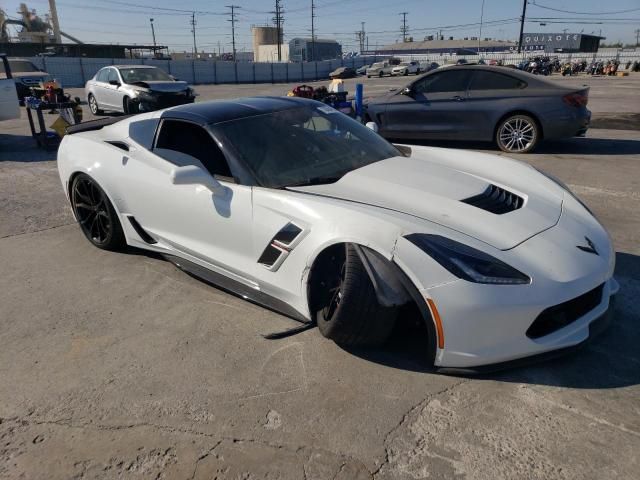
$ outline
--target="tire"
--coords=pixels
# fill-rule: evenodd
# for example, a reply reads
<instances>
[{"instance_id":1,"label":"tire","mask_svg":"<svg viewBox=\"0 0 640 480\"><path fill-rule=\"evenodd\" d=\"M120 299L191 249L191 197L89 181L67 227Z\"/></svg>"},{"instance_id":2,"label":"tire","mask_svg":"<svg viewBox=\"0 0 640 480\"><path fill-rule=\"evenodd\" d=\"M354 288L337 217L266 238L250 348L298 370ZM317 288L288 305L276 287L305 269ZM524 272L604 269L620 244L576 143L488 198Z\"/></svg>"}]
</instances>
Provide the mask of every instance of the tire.
<instances>
[{"instance_id":1,"label":"tire","mask_svg":"<svg viewBox=\"0 0 640 480\"><path fill-rule=\"evenodd\" d=\"M537 145L540 138L540 130L536 121L531 116L520 114L516 114L503 119L497 127L495 140L499 148L503 151L509 153L530 153Z\"/></svg>"},{"instance_id":2,"label":"tire","mask_svg":"<svg viewBox=\"0 0 640 480\"><path fill-rule=\"evenodd\" d=\"M381 345L387 340L395 324L397 309L383 307L378 302L373 285L354 247L348 243L342 250L339 246L329 260L330 266L323 262L325 277L321 283L323 290L319 295L320 299L315 316L319 329L323 336L342 346L357 347L372 347Z\"/></svg>"},{"instance_id":3,"label":"tire","mask_svg":"<svg viewBox=\"0 0 640 480\"><path fill-rule=\"evenodd\" d=\"M115 251L123 249L126 245L124 233L117 214L105 192L91 176L81 173L73 179L70 190L71 205L75 216L85 237L95 246L102 249Z\"/></svg>"},{"instance_id":4,"label":"tire","mask_svg":"<svg viewBox=\"0 0 640 480\"><path fill-rule=\"evenodd\" d=\"M416 76L420 75L421 71L419 68L416 70Z\"/></svg>"},{"instance_id":5,"label":"tire","mask_svg":"<svg viewBox=\"0 0 640 480\"><path fill-rule=\"evenodd\" d=\"M380 72L379 74L379 78L382 78L384 76L383 72Z\"/></svg>"},{"instance_id":6,"label":"tire","mask_svg":"<svg viewBox=\"0 0 640 480\"><path fill-rule=\"evenodd\" d=\"M89 94L88 98L88 102L89 108L92 114L98 116L96 115L101 115L105 112L101 109L100 109L96 99L95 98L93 94Z\"/></svg>"},{"instance_id":7,"label":"tire","mask_svg":"<svg viewBox=\"0 0 640 480\"><path fill-rule=\"evenodd\" d=\"M404 72L404 76L408 76L409 74L408 70L407 68Z\"/></svg>"},{"instance_id":8,"label":"tire","mask_svg":"<svg viewBox=\"0 0 640 480\"><path fill-rule=\"evenodd\" d=\"M371 78L371 75L367 75L367 78Z\"/></svg>"}]
</instances>

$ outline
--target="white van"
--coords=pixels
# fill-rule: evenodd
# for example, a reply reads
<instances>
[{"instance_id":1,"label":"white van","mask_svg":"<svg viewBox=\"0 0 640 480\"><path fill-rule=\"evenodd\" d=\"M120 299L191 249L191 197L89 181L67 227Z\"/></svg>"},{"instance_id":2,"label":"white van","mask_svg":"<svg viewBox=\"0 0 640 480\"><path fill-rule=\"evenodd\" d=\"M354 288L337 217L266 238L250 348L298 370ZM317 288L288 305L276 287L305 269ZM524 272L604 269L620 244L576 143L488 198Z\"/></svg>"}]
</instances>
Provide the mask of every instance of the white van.
<instances>
[{"instance_id":1,"label":"white van","mask_svg":"<svg viewBox=\"0 0 640 480\"><path fill-rule=\"evenodd\" d=\"M7 58L5 54L0 54L1 63L3 68L0 68L0 121L20 118L20 111L17 93L15 84Z\"/></svg>"}]
</instances>

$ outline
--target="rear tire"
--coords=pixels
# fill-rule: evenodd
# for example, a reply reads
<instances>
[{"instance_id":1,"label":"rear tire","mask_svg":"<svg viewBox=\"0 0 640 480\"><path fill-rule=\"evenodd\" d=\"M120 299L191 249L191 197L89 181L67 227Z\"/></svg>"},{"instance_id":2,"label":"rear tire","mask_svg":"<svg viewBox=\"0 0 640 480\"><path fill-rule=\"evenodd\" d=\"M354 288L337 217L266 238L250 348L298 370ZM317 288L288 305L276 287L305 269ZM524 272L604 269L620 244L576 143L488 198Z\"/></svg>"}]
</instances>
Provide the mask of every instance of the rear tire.
<instances>
[{"instance_id":1,"label":"rear tire","mask_svg":"<svg viewBox=\"0 0 640 480\"><path fill-rule=\"evenodd\" d=\"M382 78L384 74L382 73L384 72L380 72L379 74L379 78Z\"/></svg>"},{"instance_id":2,"label":"rear tire","mask_svg":"<svg viewBox=\"0 0 640 480\"><path fill-rule=\"evenodd\" d=\"M93 245L101 249L114 251L123 249L126 245L125 237L118 216L107 195L93 178L86 174L82 173L76 176L71 183L70 194L72 209L84 235Z\"/></svg>"},{"instance_id":3,"label":"rear tire","mask_svg":"<svg viewBox=\"0 0 640 480\"><path fill-rule=\"evenodd\" d=\"M497 127L495 140L499 148L503 151L509 153L530 153L537 145L540 138L540 130L537 123L532 117L522 114L516 114L503 119Z\"/></svg>"},{"instance_id":4,"label":"rear tire","mask_svg":"<svg viewBox=\"0 0 640 480\"><path fill-rule=\"evenodd\" d=\"M315 316L320 332L326 337L343 346L360 347L372 347L381 345L387 340L395 324L397 309L384 307L379 304L371 281L354 247L349 244L337 246L322 263L319 281L314 287L318 288Z\"/></svg>"}]
</instances>

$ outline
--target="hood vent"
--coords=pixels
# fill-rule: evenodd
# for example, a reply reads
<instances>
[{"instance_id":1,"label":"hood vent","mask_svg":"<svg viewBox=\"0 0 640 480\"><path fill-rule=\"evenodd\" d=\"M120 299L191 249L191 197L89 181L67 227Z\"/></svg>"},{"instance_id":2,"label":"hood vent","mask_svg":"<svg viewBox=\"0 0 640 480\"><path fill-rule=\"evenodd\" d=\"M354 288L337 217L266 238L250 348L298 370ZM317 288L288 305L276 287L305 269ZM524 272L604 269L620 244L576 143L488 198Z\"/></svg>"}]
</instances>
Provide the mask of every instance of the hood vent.
<instances>
[{"instance_id":1,"label":"hood vent","mask_svg":"<svg viewBox=\"0 0 640 480\"><path fill-rule=\"evenodd\" d=\"M498 215L510 212L518 209L522 207L524 203L524 199L513 193L494 185L489 185L485 191L478 195L462 200L462 202L490 212Z\"/></svg>"}]
</instances>

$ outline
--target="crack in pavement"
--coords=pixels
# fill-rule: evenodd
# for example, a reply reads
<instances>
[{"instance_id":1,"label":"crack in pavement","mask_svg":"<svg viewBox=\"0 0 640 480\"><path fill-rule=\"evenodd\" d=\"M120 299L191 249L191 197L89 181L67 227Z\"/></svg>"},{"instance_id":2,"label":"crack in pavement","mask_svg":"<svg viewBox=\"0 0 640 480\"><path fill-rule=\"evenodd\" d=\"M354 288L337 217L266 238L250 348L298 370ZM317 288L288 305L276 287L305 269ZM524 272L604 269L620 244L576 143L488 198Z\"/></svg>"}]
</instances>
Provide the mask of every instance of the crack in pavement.
<instances>
[{"instance_id":1,"label":"crack in pavement","mask_svg":"<svg viewBox=\"0 0 640 480\"><path fill-rule=\"evenodd\" d=\"M194 466L194 470L191 476L191 480L194 480L196 475L199 464L202 460L206 458L224 441L220 440L215 443L216 444L205 453L199 456L196 461Z\"/></svg>"},{"instance_id":2,"label":"crack in pavement","mask_svg":"<svg viewBox=\"0 0 640 480\"><path fill-rule=\"evenodd\" d=\"M57 225L37 230L12 234L6 235L0 237L0 240L19 236L37 233L55 229L67 226L76 225L77 223L75 220L74 222Z\"/></svg>"},{"instance_id":3,"label":"crack in pavement","mask_svg":"<svg viewBox=\"0 0 640 480\"><path fill-rule=\"evenodd\" d=\"M384 436L383 445L385 452L385 458L374 472L372 472L372 478L374 478L381 473L382 468L390 463L390 452L386 445L391 435L404 425L412 414L418 410L425 407L432 399L438 396L449 393L460 386L473 380L469 378L466 378L437 392L432 393L413 406L405 413L397 424Z\"/></svg>"},{"instance_id":4,"label":"crack in pavement","mask_svg":"<svg viewBox=\"0 0 640 480\"><path fill-rule=\"evenodd\" d=\"M71 420L67 418L55 420L26 420L21 417L4 417L0 423L4 426L9 422L14 422L23 427L46 425L82 430L89 429L96 431L117 431L141 428L155 429L174 434L178 433L216 439L216 444L208 452L197 459L192 478L196 475L198 463L208 456L225 441L233 443L248 443L260 445L279 450L285 450L291 453L298 453L302 450L310 451L309 460L314 450L327 452L339 458L346 459L360 464L368 474L372 475L364 463L357 458L350 455L322 448L319 449L308 445L300 445L296 446L285 444L274 443L263 440L222 435L222 436L187 428L174 427L169 425L162 425L146 422L121 425L106 425L89 422L74 425ZM306 476L306 470L303 462L303 472ZM349 463L343 461L343 467Z\"/></svg>"}]
</instances>

